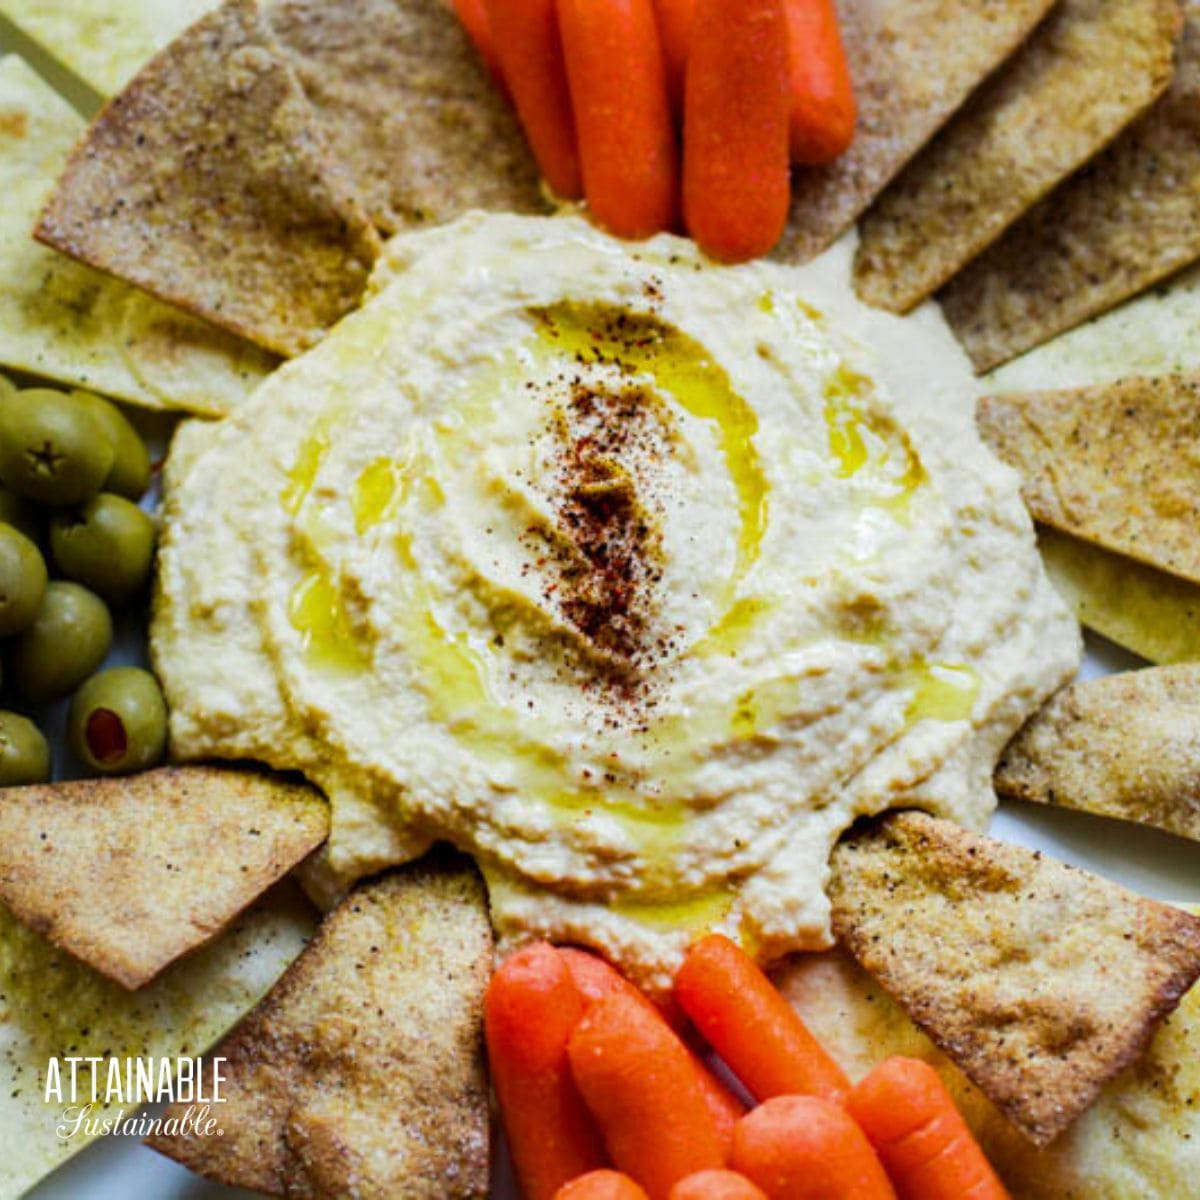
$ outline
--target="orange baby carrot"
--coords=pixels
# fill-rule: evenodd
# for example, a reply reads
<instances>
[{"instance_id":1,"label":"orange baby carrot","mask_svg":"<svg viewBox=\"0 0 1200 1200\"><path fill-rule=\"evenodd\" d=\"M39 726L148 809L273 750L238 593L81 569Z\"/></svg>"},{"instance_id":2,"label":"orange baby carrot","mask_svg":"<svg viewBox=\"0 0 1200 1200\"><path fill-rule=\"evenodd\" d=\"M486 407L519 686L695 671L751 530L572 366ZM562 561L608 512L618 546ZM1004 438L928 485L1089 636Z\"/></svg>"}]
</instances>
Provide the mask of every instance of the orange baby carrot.
<instances>
[{"instance_id":1,"label":"orange baby carrot","mask_svg":"<svg viewBox=\"0 0 1200 1200\"><path fill-rule=\"evenodd\" d=\"M577 141L559 31L555 0L483 0L502 72L536 161L552 190L567 200L583 195Z\"/></svg>"},{"instance_id":2,"label":"orange baby carrot","mask_svg":"<svg viewBox=\"0 0 1200 1200\"><path fill-rule=\"evenodd\" d=\"M638 1184L627 1175L607 1169L587 1173L564 1185L554 1196L554 1200L648 1200L646 1193Z\"/></svg>"},{"instance_id":3,"label":"orange baby carrot","mask_svg":"<svg viewBox=\"0 0 1200 1200\"><path fill-rule=\"evenodd\" d=\"M620 237L643 238L672 227L678 210L678 157L669 98L666 71L652 0L558 0L559 19L579 142L584 190L590 210L601 224Z\"/></svg>"},{"instance_id":4,"label":"orange baby carrot","mask_svg":"<svg viewBox=\"0 0 1200 1200\"><path fill-rule=\"evenodd\" d=\"M482 0L453 0L454 9L459 20L496 84L507 92L487 13Z\"/></svg>"},{"instance_id":5,"label":"orange baby carrot","mask_svg":"<svg viewBox=\"0 0 1200 1200\"><path fill-rule=\"evenodd\" d=\"M708 1170L693 1174L677 1183L670 1192L669 1200L768 1200L764 1192L743 1175L727 1170Z\"/></svg>"},{"instance_id":6,"label":"orange baby carrot","mask_svg":"<svg viewBox=\"0 0 1200 1200\"><path fill-rule=\"evenodd\" d=\"M683 128L683 205L686 228L706 252L719 259L736 262L764 254L779 240L787 220L790 196L790 171L788 157L789 94L787 33L782 0L696 0L686 76Z\"/></svg>"},{"instance_id":7,"label":"orange baby carrot","mask_svg":"<svg viewBox=\"0 0 1200 1200\"><path fill-rule=\"evenodd\" d=\"M677 111L682 111L687 62L694 5L694 0L655 0L655 8L667 72L668 83L672 101Z\"/></svg>"},{"instance_id":8,"label":"orange baby carrot","mask_svg":"<svg viewBox=\"0 0 1200 1200\"><path fill-rule=\"evenodd\" d=\"M728 938L714 933L691 946L675 979L674 996L695 1025L749 1091L760 1100L783 1094L808 1094L839 1102L850 1091L848 1079L757 965Z\"/></svg>"},{"instance_id":9,"label":"orange baby carrot","mask_svg":"<svg viewBox=\"0 0 1200 1200\"><path fill-rule=\"evenodd\" d=\"M853 1089L846 1103L849 1113L856 1119L882 1161L901 1200L1007 1200L1008 1193L988 1161L934 1068L920 1060L895 1056L882 1062Z\"/></svg>"},{"instance_id":10,"label":"orange baby carrot","mask_svg":"<svg viewBox=\"0 0 1200 1200\"><path fill-rule=\"evenodd\" d=\"M587 1003L591 1004L607 995L624 994L644 1003L670 1023L670 1017L654 1006L648 998L614 968L595 954L575 948L560 948L559 952L565 959L576 985ZM724 1146L728 1148L736 1122L745 1114L745 1106L707 1067L698 1055L684 1043L695 1065L698 1077L703 1089L706 1103L716 1123Z\"/></svg>"},{"instance_id":11,"label":"orange baby carrot","mask_svg":"<svg viewBox=\"0 0 1200 1200\"><path fill-rule=\"evenodd\" d=\"M897 1200L885 1172L864 1133L840 1105L809 1096L780 1096L764 1102L740 1121L735 1131L730 1166L753 1181L772 1200Z\"/></svg>"},{"instance_id":12,"label":"orange baby carrot","mask_svg":"<svg viewBox=\"0 0 1200 1200\"><path fill-rule=\"evenodd\" d=\"M845 151L853 138L856 118L856 107L850 73L841 38L837 15L833 0L785 0L784 6L788 29L791 106L790 121L790 151L793 162L809 165L828 163Z\"/></svg>"},{"instance_id":13,"label":"orange baby carrot","mask_svg":"<svg viewBox=\"0 0 1200 1200\"><path fill-rule=\"evenodd\" d=\"M568 1053L574 1078L585 1101L599 1125L614 1165L637 1180L653 1200L666 1200L673 1184L695 1171L724 1166L724 1150L719 1131L707 1105L695 1065L682 1041L648 1005L621 993L600 998L589 1009L570 1040Z\"/></svg>"},{"instance_id":14,"label":"orange baby carrot","mask_svg":"<svg viewBox=\"0 0 1200 1200\"><path fill-rule=\"evenodd\" d=\"M565 964L551 945L538 943L522 949L508 959L493 976L485 1000L485 1029L489 1062L517 1176L526 1200L550 1200L561 1185L606 1163L603 1145L572 1078L566 1050L569 1040L584 1012L584 1003Z\"/></svg>"}]
</instances>

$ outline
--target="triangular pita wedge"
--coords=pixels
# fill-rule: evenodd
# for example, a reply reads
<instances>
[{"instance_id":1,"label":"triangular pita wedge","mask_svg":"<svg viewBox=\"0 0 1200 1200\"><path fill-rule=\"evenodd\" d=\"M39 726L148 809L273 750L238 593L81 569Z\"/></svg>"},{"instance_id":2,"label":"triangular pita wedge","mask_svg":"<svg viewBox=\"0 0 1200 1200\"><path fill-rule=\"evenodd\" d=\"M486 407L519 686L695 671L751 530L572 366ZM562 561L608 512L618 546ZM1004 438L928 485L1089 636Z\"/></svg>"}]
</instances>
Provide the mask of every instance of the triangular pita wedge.
<instances>
[{"instance_id":1,"label":"triangular pita wedge","mask_svg":"<svg viewBox=\"0 0 1200 1200\"><path fill-rule=\"evenodd\" d=\"M1173 75L1173 46L1182 21L1176 0L1062 0L1016 56L976 93L957 116L895 181L864 220L854 275L855 290L866 302L905 313L946 282L1052 188L1099 151L1163 92Z\"/></svg>"},{"instance_id":2,"label":"triangular pita wedge","mask_svg":"<svg viewBox=\"0 0 1200 1200\"><path fill-rule=\"evenodd\" d=\"M470 209L543 213L549 207L540 192L538 170L513 112L487 73L454 14L438 0L275 0L265 7L266 15L296 70L330 148L352 176L365 207L377 225L388 233L419 224L444 222Z\"/></svg>"},{"instance_id":3,"label":"triangular pita wedge","mask_svg":"<svg viewBox=\"0 0 1200 1200\"><path fill-rule=\"evenodd\" d=\"M333 323L359 303L380 242L344 174L329 161L312 112L294 73L253 0L229 0L158 54L98 116L73 154L34 231L39 240L280 354L294 355L315 343Z\"/></svg>"},{"instance_id":4,"label":"triangular pita wedge","mask_svg":"<svg viewBox=\"0 0 1200 1200\"><path fill-rule=\"evenodd\" d=\"M1200 663L1184 663L1112 675L1074 684L1057 693L1008 745L996 769L994 780L998 793L1017 799L1058 805L1150 825L1200 841Z\"/></svg>"},{"instance_id":5,"label":"triangular pita wedge","mask_svg":"<svg viewBox=\"0 0 1200 1200\"><path fill-rule=\"evenodd\" d=\"M139 405L221 414L236 408L278 361L253 346L121 282L68 259L34 242L29 234L84 125L80 117L17 56L0 57L0 237L0 364L68 385L84 387Z\"/></svg>"},{"instance_id":6,"label":"triangular pita wedge","mask_svg":"<svg viewBox=\"0 0 1200 1200\"><path fill-rule=\"evenodd\" d=\"M983 80L1018 47L1051 6L1049 0L869 0L841 0L838 9L858 110L855 138L848 151L828 166L798 169L795 173L790 224L772 257L800 263L816 256L851 226L889 182L952 115Z\"/></svg>"},{"instance_id":7,"label":"triangular pita wedge","mask_svg":"<svg viewBox=\"0 0 1200 1200\"><path fill-rule=\"evenodd\" d=\"M334 1199L346 1196L403 1197L407 1200L483 1200L488 1186L488 1091L482 1051L482 1000L492 967L491 933L482 883L469 862L438 856L357 887L325 921L313 941L268 997L212 1052L226 1060L220 1136L154 1136L150 1145L210 1179L271 1194Z\"/></svg>"},{"instance_id":8,"label":"triangular pita wedge","mask_svg":"<svg viewBox=\"0 0 1200 1200\"><path fill-rule=\"evenodd\" d=\"M1200 660L1200 586L1044 526L1038 529L1038 548L1053 585L1074 611L1080 622L1116 643L1153 662L1163 664Z\"/></svg>"},{"instance_id":9,"label":"triangular pita wedge","mask_svg":"<svg viewBox=\"0 0 1200 1200\"><path fill-rule=\"evenodd\" d=\"M1114 385L1076 390L996 395L982 398L976 410L980 433L997 455L1020 473L1024 500L1036 520L1200 584L1200 490L1200 376L1168 376L1156 378L1133 378Z\"/></svg>"},{"instance_id":10,"label":"triangular pita wedge","mask_svg":"<svg viewBox=\"0 0 1200 1200\"><path fill-rule=\"evenodd\" d=\"M0 790L0 900L20 919L62 948L128 989L141 988L176 958L212 939L254 900L327 837L329 820L327 803L309 788L252 772L201 767L163 769L127 777Z\"/></svg>"},{"instance_id":11,"label":"triangular pita wedge","mask_svg":"<svg viewBox=\"0 0 1200 1200\"><path fill-rule=\"evenodd\" d=\"M1112 883L1029 850L990 839L921 813L895 813L855 830L834 850L830 891L834 932L840 942L1004 1114L1037 1145L1048 1145L1087 1109L1105 1083L1137 1058L1159 1022L1172 1011L1200 973L1200 921L1178 909L1134 895Z\"/></svg>"},{"instance_id":12,"label":"triangular pita wedge","mask_svg":"<svg viewBox=\"0 0 1200 1200\"><path fill-rule=\"evenodd\" d=\"M1184 29L1174 78L1166 93L1102 155L1055 190L949 283L940 298L946 316L977 370L985 371L1120 303L1200 257L1200 206L1194 200L1200 188L1200 4L1186 0Z\"/></svg>"},{"instance_id":13,"label":"triangular pita wedge","mask_svg":"<svg viewBox=\"0 0 1200 1200\"><path fill-rule=\"evenodd\" d=\"M967 1122L1015 1200L1175 1200L1195 1194L1200 1169L1200 987L1193 988L1155 1034L1143 1056L1106 1085L1094 1105L1050 1147L1040 1150L1018 1133L956 1067L913 1024L892 999L841 950L793 956L773 973L775 983L818 1038L855 1082L886 1057L897 1054L929 1061L943 1078Z\"/></svg>"},{"instance_id":14,"label":"triangular pita wedge","mask_svg":"<svg viewBox=\"0 0 1200 1200\"><path fill-rule=\"evenodd\" d=\"M0 908L0 1143L0 1198L16 1200L45 1175L94 1139L85 1129L64 1140L56 1136L59 1125L72 1129L79 1103L91 1100L87 1074L81 1075L75 1102L70 1104L68 1056L100 1058L100 1086L105 1085L112 1062L123 1072L126 1057L148 1058L156 1079L161 1059L200 1055L258 1001L303 948L314 926L313 911L294 886L285 883L240 916L220 938L169 968L147 988L130 993L55 947ZM64 1084L63 1103L45 1099L50 1058L58 1057ZM97 1120L115 1118L122 1104L106 1104L103 1090L91 1115ZM133 1117L136 1106L125 1105L125 1116Z\"/></svg>"}]
</instances>

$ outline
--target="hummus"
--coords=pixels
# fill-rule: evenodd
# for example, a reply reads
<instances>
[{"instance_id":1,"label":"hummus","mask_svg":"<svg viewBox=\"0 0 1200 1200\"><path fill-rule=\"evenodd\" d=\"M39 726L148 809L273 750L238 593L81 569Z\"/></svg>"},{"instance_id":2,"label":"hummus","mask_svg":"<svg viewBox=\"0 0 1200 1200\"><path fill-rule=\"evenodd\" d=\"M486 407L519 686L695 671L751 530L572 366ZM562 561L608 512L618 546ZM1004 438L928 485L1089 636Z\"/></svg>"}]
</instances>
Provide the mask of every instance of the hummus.
<instances>
[{"instance_id":1,"label":"hummus","mask_svg":"<svg viewBox=\"0 0 1200 1200\"><path fill-rule=\"evenodd\" d=\"M248 757L303 771L330 794L335 819L325 865L342 884L445 838L478 856L501 934L546 936L597 946L648 985L661 984L696 931L722 928L763 958L829 944L825 861L836 837L855 817L905 803L981 828L995 806L989 778L999 750L1024 717L1076 668L1079 630L1044 578L1014 476L985 450L973 431L974 380L934 308L902 321L863 307L849 293L847 244L800 270L763 263L716 268L679 238L620 244L578 220L477 215L390 243L367 302L313 351L281 368L231 420L183 428L170 459L152 651L170 701L173 750L180 758Z\"/></svg>"}]
</instances>

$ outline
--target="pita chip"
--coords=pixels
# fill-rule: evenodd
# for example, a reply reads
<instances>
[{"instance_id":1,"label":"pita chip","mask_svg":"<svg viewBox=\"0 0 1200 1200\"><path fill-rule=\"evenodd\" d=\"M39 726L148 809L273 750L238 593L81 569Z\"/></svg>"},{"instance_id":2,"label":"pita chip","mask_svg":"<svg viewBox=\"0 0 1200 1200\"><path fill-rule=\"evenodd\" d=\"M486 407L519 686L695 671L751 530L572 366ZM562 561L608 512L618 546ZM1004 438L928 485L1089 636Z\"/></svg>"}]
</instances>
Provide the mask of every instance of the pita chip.
<instances>
[{"instance_id":1,"label":"pita chip","mask_svg":"<svg viewBox=\"0 0 1200 1200\"><path fill-rule=\"evenodd\" d=\"M1185 22L1175 77L1166 93L1093 162L1062 184L949 283L940 297L943 311L978 371L986 371L1115 306L1200 257L1200 208L1194 200L1200 189L1200 3L1185 4Z\"/></svg>"},{"instance_id":2,"label":"pita chip","mask_svg":"<svg viewBox=\"0 0 1200 1200\"><path fill-rule=\"evenodd\" d=\"M987 396L977 406L977 424L984 441L1021 476L1023 498L1037 521L1200 584L1200 492L1195 485L1200 469L1200 376L1168 376L1156 378L1135 378L1096 388Z\"/></svg>"},{"instance_id":3,"label":"pita chip","mask_svg":"<svg viewBox=\"0 0 1200 1200\"><path fill-rule=\"evenodd\" d=\"M1093 1106L1051 1146L1039 1149L1022 1136L861 968L843 950L790 957L773 974L774 981L817 1038L856 1082L887 1056L902 1055L927 1061L939 1072L963 1116L1015 1200L1171 1200L1192 1194L1200 1171L1200 990L1194 987L1154 1035L1144 1055L1105 1086ZM1200 905L1189 910L1200 915Z\"/></svg>"},{"instance_id":4,"label":"pita chip","mask_svg":"<svg viewBox=\"0 0 1200 1200\"><path fill-rule=\"evenodd\" d=\"M161 1059L199 1055L255 1005L304 946L314 927L313 911L294 885L285 884L263 897L216 940L166 970L146 988L131 993L55 947L0 906L0 1124L5 1152L0 1157L0 1200L17 1200L45 1175L93 1140L92 1132L83 1128L67 1140L56 1136L67 1107L77 1112L68 1095L45 1101L49 1059L99 1056L105 1073L113 1060L152 1058L155 1072ZM96 1121L134 1115L129 1105L107 1104L103 1093L91 1115Z\"/></svg>"},{"instance_id":5,"label":"pita chip","mask_svg":"<svg viewBox=\"0 0 1200 1200\"><path fill-rule=\"evenodd\" d=\"M363 203L378 227L389 233L421 224L445 222L471 209L537 213L549 210L540 190L538 170L512 109L491 79L453 12L438 0L274 0L264 9L270 24L291 60L330 148L351 175Z\"/></svg>"},{"instance_id":6,"label":"pita chip","mask_svg":"<svg viewBox=\"0 0 1200 1200\"><path fill-rule=\"evenodd\" d=\"M1200 973L1200 921L1178 909L1134 895L1112 883L1029 850L990 839L918 812L894 813L851 832L833 852L831 890L833 930L839 941L1013 1124L1037 1145L1049 1145L1089 1107L1106 1083L1138 1058L1159 1022L1172 1011Z\"/></svg>"},{"instance_id":7,"label":"pita chip","mask_svg":"<svg viewBox=\"0 0 1200 1200\"><path fill-rule=\"evenodd\" d=\"M326 802L310 789L262 774L216 767L165 768L132 776L0 790L0 901L26 924L112 980L132 990L144 986L174 960L217 936L239 913L326 839L329 820Z\"/></svg>"},{"instance_id":8,"label":"pita chip","mask_svg":"<svg viewBox=\"0 0 1200 1200\"><path fill-rule=\"evenodd\" d=\"M281 355L296 355L316 342L333 323L359 303L380 244L376 232L339 168L328 159L312 110L296 77L253 0L229 0L159 53L99 115L73 154L34 231L40 241Z\"/></svg>"},{"instance_id":9,"label":"pita chip","mask_svg":"<svg viewBox=\"0 0 1200 1200\"><path fill-rule=\"evenodd\" d=\"M996 791L1011 798L1057 805L1150 825L1200 842L1200 663L1183 663L1112 675L1074 684L1057 693L1008 745L995 771Z\"/></svg>"},{"instance_id":10,"label":"pita chip","mask_svg":"<svg viewBox=\"0 0 1200 1200\"><path fill-rule=\"evenodd\" d=\"M148 1144L210 1179L270 1194L333 1200L347 1195L425 1200L484 1200L488 1186L488 1085L483 1061L482 1006L492 966L491 933L482 881L466 859L435 857L360 885L328 917L307 949L262 1003L212 1053L225 1059L221 1135L152 1136ZM182 1116L182 1104L165 1115Z\"/></svg>"},{"instance_id":11,"label":"pita chip","mask_svg":"<svg viewBox=\"0 0 1200 1200\"><path fill-rule=\"evenodd\" d=\"M0 364L68 386L84 387L143 407L181 409L216 415L235 409L277 364L277 360L247 343L152 298L134 288L66 258L32 240L30 232L85 123L22 59L11 55L0 58L0 188L6 201L0 207Z\"/></svg>"},{"instance_id":12,"label":"pita chip","mask_svg":"<svg viewBox=\"0 0 1200 1200\"><path fill-rule=\"evenodd\" d=\"M903 314L938 289L1049 191L1098 152L1165 90L1172 78L1174 44L1182 20L1175 0L1062 0L1015 57L990 80L882 196L863 222L854 275L854 288L866 302Z\"/></svg>"},{"instance_id":13,"label":"pita chip","mask_svg":"<svg viewBox=\"0 0 1200 1200\"><path fill-rule=\"evenodd\" d=\"M849 228L889 182L965 101L970 93L1021 44L1050 7L1049 0L839 0L838 11L858 107L856 136L848 151L828 166L800 169L795 173L790 225L772 256L795 264L813 258Z\"/></svg>"}]
</instances>

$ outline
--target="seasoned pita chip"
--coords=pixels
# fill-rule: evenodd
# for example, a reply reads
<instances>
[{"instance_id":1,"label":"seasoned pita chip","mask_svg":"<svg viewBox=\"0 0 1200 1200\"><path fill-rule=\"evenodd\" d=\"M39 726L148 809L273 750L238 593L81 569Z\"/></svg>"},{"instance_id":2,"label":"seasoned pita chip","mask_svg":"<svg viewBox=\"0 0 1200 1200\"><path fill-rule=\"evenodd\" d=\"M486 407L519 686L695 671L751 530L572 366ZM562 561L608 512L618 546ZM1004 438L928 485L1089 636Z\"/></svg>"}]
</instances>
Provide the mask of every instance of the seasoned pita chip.
<instances>
[{"instance_id":1,"label":"seasoned pita chip","mask_svg":"<svg viewBox=\"0 0 1200 1200\"><path fill-rule=\"evenodd\" d=\"M38 240L278 353L294 355L315 343L332 324L358 304L379 246L378 237L341 172L327 158L313 114L296 77L253 0L232 0L194 25L160 54L100 113L73 154L35 229Z\"/></svg>"},{"instance_id":2,"label":"seasoned pita chip","mask_svg":"<svg viewBox=\"0 0 1200 1200\"><path fill-rule=\"evenodd\" d=\"M1200 3L1185 3L1185 22L1175 76L1167 92L1103 154L1056 189L949 283L940 298L945 314L978 371L986 371L1142 291L1200 257L1200 207L1194 201L1200 189Z\"/></svg>"},{"instance_id":3,"label":"seasoned pita chip","mask_svg":"<svg viewBox=\"0 0 1200 1200\"><path fill-rule=\"evenodd\" d=\"M863 221L854 275L855 290L865 301L903 314L933 293L1051 189L1098 152L1162 93L1172 79L1174 42L1182 22L1176 0L1062 0L1018 54L969 101L955 119L898 178Z\"/></svg>"},{"instance_id":4,"label":"seasoned pita chip","mask_svg":"<svg viewBox=\"0 0 1200 1200\"><path fill-rule=\"evenodd\" d=\"M1145 824L1200 841L1200 664L1190 663L1132 671L1077 683L1060 691L1010 742L996 769L994 780L998 793L1017 799L1053 804Z\"/></svg>"},{"instance_id":5,"label":"seasoned pita chip","mask_svg":"<svg viewBox=\"0 0 1200 1200\"><path fill-rule=\"evenodd\" d=\"M1171 1012L1200 973L1200 920L1171 907L1139 897L1109 882L1026 849L993 840L923 814L908 811L869 823L840 843L832 857L832 922L836 937L1002 1112L1037 1145L1048 1145L1087 1109L1105 1083L1137 1058L1160 1021Z\"/></svg>"},{"instance_id":6,"label":"seasoned pita chip","mask_svg":"<svg viewBox=\"0 0 1200 1200\"><path fill-rule=\"evenodd\" d=\"M544 213L549 207L539 191L539 173L513 112L488 75L454 14L438 0L275 0L264 11L289 56L329 144L353 178L363 202L375 223L388 233L416 225L444 222L470 209Z\"/></svg>"},{"instance_id":7,"label":"seasoned pita chip","mask_svg":"<svg viewBox=\"0 0 1200 1200\"><path fill-rule=\"evenodd\" d=\"M215 767L164 768L134 776L0 790L0 899L21 920L109 978L132 990L143 986L179 956L212 939L246 907L327 837L329 821L327 803L309 788L255 773Z\"/></svg>"},{"instance_id":8,"label":"seasoned pita chip","mask_svg":"<svg viewBox=\"0 0 1200 1200\"><path fill-rule=\"evenodd\" d=\"M315 924L312 909L292 884L281 885L242 915L220 938L172 966L141 992L129 992L55 947L0 908L0 1128L4 1151L0 1158L0 1198L14 1200L93 1139L84 1129L64 1141L55 1134L60 1125L71 1128L78 1109L64 1117L65 1104L44 1101L48 1061L56 1056L66 1077L68 1056L99 1056L105 1074L111 1062L129 1057L158 1059L199 1055L258 1002L303 947ZM114 1120L121 1105L105 1105L103 1094L91 1117Z\"/></svg>"},{"instance_id":9,"label":"seasoned pita chip","mask_svg":"<svg viewBox=\"0 0 1200 1200\"><path fill-rule=\"evenodd\" d=\"M840 949L823 954L793 956L773 974L776 983L813 1032L855 1082L886 1057L897 1054L926 1060L938 1070L965 1118L1015 1200L1173 1200L1193 1194L1200 1171L1200 988L1193 988L1156 1033L1143 1056L1104 1087L1093 1107L1050 1147L1039 1150L1018 1133L954 1065L915 1026L891 998Z\"/></svg>"},{"instance_id":10,"label":"seasoned pita chip","mask_svg":"<svg viewBox=\"0 0 1200 1200\"><path fill-rule=\"evenodd\" d=\"M83 121L19 57L0 57L0 226L0 364L68 385L85 387L134 404L156 408L180 408L221 415L237 407L277 363L273 357L129 286L61 256L31 240L30 232L83 127Z\"/></svg>"},{"instance_id":11,"label":"seasoned pita chip","mask_svg":"<svg viewBox=\"0 0 1200 1200\"><path fill-rule=\"evenodd\" d=\"M1023 42L1051 5L1048 0L841 0L838 9L858 107L857 129L850 149L830 166L800 169L795 176L790 224L773 256L787 262L802 262L814 257L846 231L897 173L965 101L970 93Z\"/></svg>"},{"instance_id":12,"label":"seasoned pita chip","mask_svg":"<svg viewBox=\"0 0 1200 1200\"><path fill-rule=\"evenodd\" d=\"M977 425L985 442L1021 475L1023 498L1037 521L1200 584L1200 542L1197 519L1200 508L1196 483L1200 469L1200 376L1169 376L1157 378L1135 378L1104 387L982 397L977 408Z\"/></svg>"},{"instance_id":13,"label":"seasoned pita chip","mask_svg":"<svg viewBox=\"0 0 1200 1200\"><path fill-rule=\"evenodd\" d=\"M326 920L308 948L270 994L213 1052L226 1059L220 1136L155 1136L149 1144L208 1178L264 1193L334 1200L348 1195L416 1200L467 1200L486 1196L488 1183L488 1092L482 1052L482 1003L492 964L491 934L482 883L471 864L448 857L430 859L357 887Z\"/></svg>"}]
</instances>

